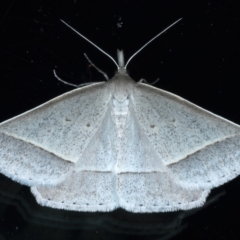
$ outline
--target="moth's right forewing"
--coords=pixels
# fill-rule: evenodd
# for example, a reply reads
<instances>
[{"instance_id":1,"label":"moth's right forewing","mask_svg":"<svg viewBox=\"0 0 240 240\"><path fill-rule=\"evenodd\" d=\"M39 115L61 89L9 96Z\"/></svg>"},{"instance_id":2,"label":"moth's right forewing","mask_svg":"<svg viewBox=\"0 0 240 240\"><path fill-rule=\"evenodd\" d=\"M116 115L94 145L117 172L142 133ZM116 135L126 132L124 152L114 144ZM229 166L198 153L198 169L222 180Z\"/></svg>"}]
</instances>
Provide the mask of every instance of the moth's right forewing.
<instances>
[{"instance_id":1,"label":"moth's right forewing","mask_svg":"<svg viewBox=\"0 0 240 240\"><path fill-rule=\"evenodd\" d=\"M159 157L158 160L163 162L167 169L173 181L187 189L210 189L220 185L232 179L240 174L240 126L191 103L171 93L143 84L139 84L134 94L134 102L135 112L139 122L146 135Z\"/></svg>"}]
</instances>

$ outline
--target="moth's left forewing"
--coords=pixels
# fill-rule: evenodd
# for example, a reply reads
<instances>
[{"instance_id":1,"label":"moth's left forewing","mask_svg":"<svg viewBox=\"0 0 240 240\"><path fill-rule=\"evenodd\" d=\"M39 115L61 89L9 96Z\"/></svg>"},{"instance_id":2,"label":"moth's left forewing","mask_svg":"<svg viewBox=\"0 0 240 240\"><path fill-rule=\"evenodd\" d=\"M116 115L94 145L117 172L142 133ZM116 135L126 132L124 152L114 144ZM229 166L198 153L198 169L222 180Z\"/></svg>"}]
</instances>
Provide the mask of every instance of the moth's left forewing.
<instances>
[{"instance_id":1,"label":"moth's left forewing","mask_svg":"<svg viewBox=\"0 0 240 240\"><path fill-rule=\"evenodd\" d=\"M88 144L102 124L102 121L108 109L108 105L110 98L110 93L105 82L102 82L70 91L43 104L31 110L11 119L0 124L0 132L8 136L18 139L56 155L60 157L64 160L76 163L79 159Z\"/></svg>"},{"instance_id":2,"label":"moth's left forewing","mask_svg":"<svg viewBox=\"0 0 240 240\"><path fill-rule=\"evenodd\" d=\"M109 108L110 92L105 82L102 82L71 91L47 102L31 110L0 124L0 172L16 181L30 186L47 185L55 185L61 182L70 174L76 163L88 149L90 143L104 123L103 120Z\"/></svg>"},{"instance_id":3,"label":"moth's left forewing","mask_svg":"<svg viewBox=\"0 0 240 240\"><path fill-rule=\"evenodd\" d=\"M79 211L110 211L120 206L119 205L116 193L116 174L111 171L113 169L117 160L118 149L116 147L118 142L116 126L112 118L112 107L110 102L98 128L93 137L89 142L76 164L73 172L65 180L65 181L54 187L43 186L37 187L32 187L31 190L40 205L56 208ZM87 117L91 118L91 114Z\"/></svg>"}]
</instances>

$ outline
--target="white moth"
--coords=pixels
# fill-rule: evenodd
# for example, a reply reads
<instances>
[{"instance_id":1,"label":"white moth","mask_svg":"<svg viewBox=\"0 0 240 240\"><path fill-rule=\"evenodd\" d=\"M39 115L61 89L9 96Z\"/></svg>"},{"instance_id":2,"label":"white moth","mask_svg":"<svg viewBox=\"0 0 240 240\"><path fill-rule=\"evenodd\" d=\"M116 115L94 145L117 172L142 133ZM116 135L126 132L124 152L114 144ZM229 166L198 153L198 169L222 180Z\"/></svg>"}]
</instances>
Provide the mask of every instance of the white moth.
<instances>
[{"instance_id":1,"label":"white moth","mask_svg":"<svg viewBox=\"0 0 240 240\"><path fill-rule=\"evenodd\" d=\"M110 211L120 207L133 212L159 212L191 209L203 205L211 189L220 185L234 178L240 174L240 126L195 105L180 97L166 91L138 82L133 81L126 72L123 59L123 52L118 52L118 72L110 81L97 83L71 91L33 109L0 124L0 172L18 182L30 186L31 190L39 204L55 208L79 211Z\"/></svg>"}]
</instances>

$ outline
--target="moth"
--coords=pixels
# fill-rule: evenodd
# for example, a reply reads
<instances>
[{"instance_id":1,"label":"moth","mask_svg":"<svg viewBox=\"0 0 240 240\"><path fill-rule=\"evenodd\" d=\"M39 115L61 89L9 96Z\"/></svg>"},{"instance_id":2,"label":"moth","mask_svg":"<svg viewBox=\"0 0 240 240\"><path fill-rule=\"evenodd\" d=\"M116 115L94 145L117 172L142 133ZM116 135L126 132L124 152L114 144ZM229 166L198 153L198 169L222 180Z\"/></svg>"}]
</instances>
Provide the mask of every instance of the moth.
<instances>
[{"instance_id":1,"label":"moth","mask_svg":"<svg viewBox=\"0 0 240 240\"><path fill-rule=\"evenodd\" d=\"M227 182L240 174L240 126L206 110L176 95L141 82L135 82L128 74L126 68L129 61L125 65L123 51L118 51L118 64L114 60L119 70L110 81L96 83L76 89L53 99L33 109L0 124L0 172L13 180L25 185L29 186L38 203L44 206L55 208L78 211L110 211L119 208L134 212L161 212L191 209L203 205L211 189ZM144 46L159 36L161 32ZM162 32L176 23L178 20ZM129 60L139 52L141 48Z\"/></svg>"}]
</instances>

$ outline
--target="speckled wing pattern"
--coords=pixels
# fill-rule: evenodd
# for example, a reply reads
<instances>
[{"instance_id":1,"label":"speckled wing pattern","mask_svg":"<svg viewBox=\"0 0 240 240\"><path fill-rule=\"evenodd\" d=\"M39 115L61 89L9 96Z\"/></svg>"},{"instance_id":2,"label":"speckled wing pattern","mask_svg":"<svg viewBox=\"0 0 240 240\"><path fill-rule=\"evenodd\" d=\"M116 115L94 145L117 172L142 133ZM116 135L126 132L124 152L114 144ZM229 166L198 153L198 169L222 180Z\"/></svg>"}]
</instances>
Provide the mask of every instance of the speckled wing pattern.
<instances>
[{"instance_id":1,"label":"speckled wing pattern","mask_svg":"<svg viewBox=\"0 0 240 240\"><path fill-rule=\"evenodd\" d=\"M110 105L102 121L102 124L89 143L79 160L76 164L73 172L61 183L57 186L53 187L49 186L32 187L31 190L38 202L42 205L63 209L79 211L110 211L119 207L116 189L116 174L112 172L116 162L118 153L116 147L118 138L117 137L116 128L111 116L111 108Z\"/></svg>"},{"instance_id":2,"label":"speckled wing pattern","mask_svg":"<svg viewBox=\"0 0 240 240\"><path fill-rule=\"evenodd\" d=\"M148 187L144 198L143 192L147 189L143 187L138 191L142 193L141 201L146 203L141 206L145 206L150 202L149 198L151 197L153 204L147 209L156 208L156 199L162 194L161 201L166 198L165 204L161 205L165 211L177 209L190 209L202 205L211 189L220 185L234 178L240 174L240 127L237 125L223 118L201 108L171 93L141 83L135 88L133 105L139 127L142 131L141 135L147 137L147 140L142 141L153 150L149 151L156 154L155 161L149 161L155 163L150 167L146 168L150 173L146 173L146 178L143 173L140 178L145 179L143 186L151 186L147 182L151 183L153 187ZM164 173L159 173L158 166L165 165ZM152 154L147 154L148 159ZM157 185L160 190L160 195L158 190ZM148 180L152 177L152 181ZM176 196L174 203L174 196Z\"/></svg>"},{"instance_id":3,"label":"speckled wing pattern","mask_svg":"<svg viewBox=\"0 0 240 240\"><path fill-rule=\"evenodd\" d=\"M133 107L135 102L130 105L130 112L126 126L122 143L122 152L126 153L118 163L117 190L119 202L119 206L131 212L161 212L172 211L180 209L190 209L203 204L210 191L207 189L194 189L190 190L180 185L170 176L169 171L163 160L157 153L146 133L146 126L152 127L147 124L142 126L136 114L137 106Z\"/></svg>"},{"instance_id":4,"label":"speckled wing pattern","mask_svg":"<svg viewBox=\"0 0 240 240\"><path fill-rule=\"evenodd\" d=\"M117 135L116 128L111 115L111 105L104 118L104 123L99 129L77 164L76 171L62 183L55 187L32 187L31 190L41 204L53 207L79 211L110 211L119 207L134 212L157 212L172 211L180 209L186 210L200 206L204 203L211 189L233 178L239 174L238 154L239 150L239 126L198 107L175 95L144 84L138 84L130 97L129 112L121 140Z\"/></svg>"},{"instance_id":5,"label":"speckled wing pattern","mask_svg":"<svg viewBox=\"0 0 240 240\"><path fill-rule=\"evenodd\" d=\"M67 176L71 175L76 163L90 141L95 135L101 124L102 126L102 121L107 112L110 95L104 83L99 83L93 85L71 91L56 98L36 108L0 124L0 172L13 179L23 184L30 186L46 185L53 186L63 181ZM88 118L91 114L91 119Z\"/></svg>"},{"instance_id":6,"label":"speckled wing pattern","mask_svg":"<svg viewBox=\"0 0 240 240\"><path fill-rule=\"evenodd\" d=\"M171 93L141 83L135 84L128 97L129 105L123 132L119 135L118 128L113 116L113 102L112 90L107 83L100 83L69 92L42 105L32 110L5 122L0 125L0 171L7 176L21 183L29 186L37 201L42 205L55 208L79 211L110 211L120 207L133 212L157 212L172 211L180 209L189 209L200 206L204 203L211 189L228 181L240 174L240 166L239 162L240 154L240 126L207 111Z\"/></svg>"}]
</instances>

